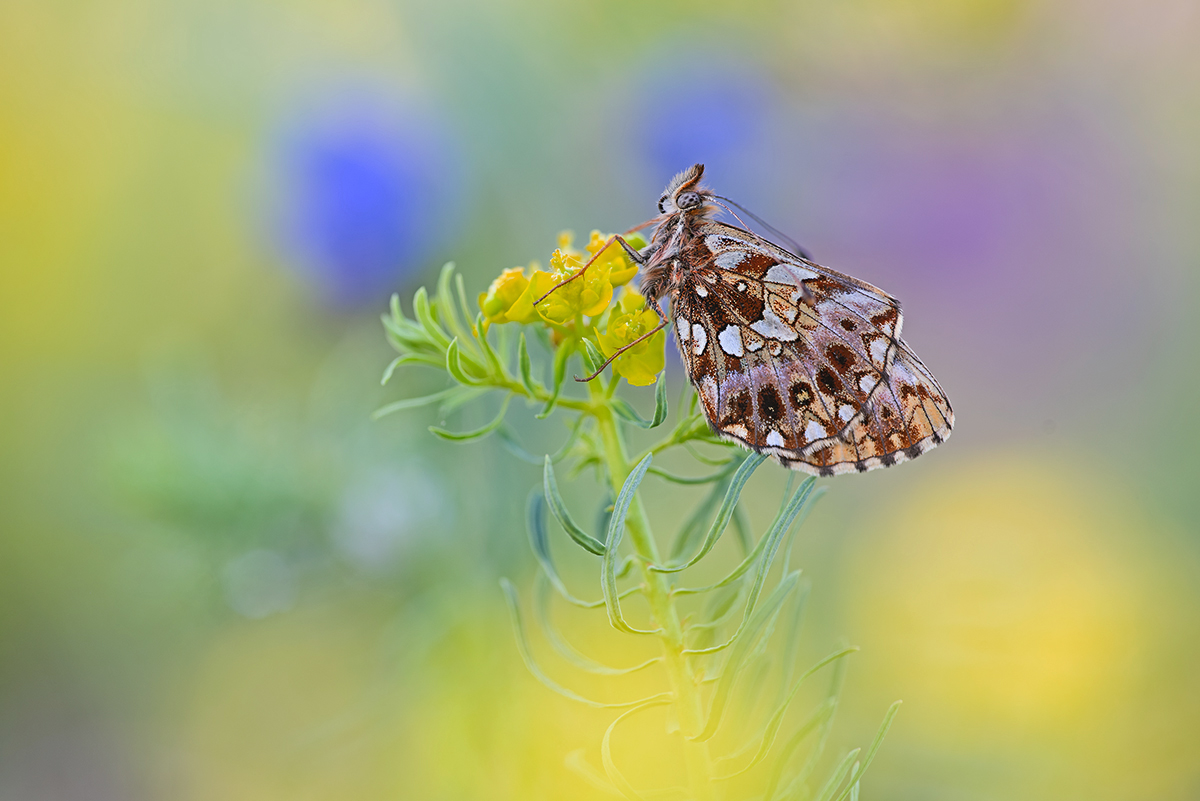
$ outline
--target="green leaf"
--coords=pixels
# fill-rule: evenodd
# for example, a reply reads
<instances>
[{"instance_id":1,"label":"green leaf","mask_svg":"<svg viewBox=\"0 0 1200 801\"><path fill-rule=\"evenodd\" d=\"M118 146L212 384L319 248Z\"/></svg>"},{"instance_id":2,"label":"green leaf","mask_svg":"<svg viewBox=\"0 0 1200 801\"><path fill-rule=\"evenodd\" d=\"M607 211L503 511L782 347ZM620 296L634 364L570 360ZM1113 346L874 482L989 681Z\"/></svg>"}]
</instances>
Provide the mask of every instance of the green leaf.
<instances>
[{"instance_id":1,"label":"green leaf","mask_svg":"<svg viewBox=\"0 0 1200 801\"><path fill-rule=\"evenodd\" d=\"M747 656L757 641L756 633L760 632L778 613L786 597L796 585L799 576L799 572L786 575L761 607L753 616L744 633L735 643L723 668L721 678L713 697L704 729L688 738L697 741L708 741L715 733L721 720L727 702L736 683L738 674Z\"/></svg>"},{"instance_id":2,"label":"green leaf","mask_svg":"<svg viewBox=\"0 0 1200 801\"><path fill-rule=\"evenodd\" d=\"M828 801L852 769L861 749L856 747L846 755L816 796L816 801Z\"/></svg>"},{"instance_id":3,"label":"green leaf","mask_svg":"<svg viewBox=\"0 0 1200 801\"><path fill-rule=\"evenodd\" d=\"M583 349L582 354L585 367L588 371L589 375L598 372L605 361L605 357L597 347L590 339L582 338Z\"/></svg>"},{"instance_id":4,"label":"green leaf","mask_svg":"<svg viewBox=\"0 0 1200 801\"><path fill-rule=\"evenodd\" d=\"M832 653L811 667L797 679L788 695L777 707L768 721L761 735L760 747L751 762L735 773L720 778L728 778L748 770L763 760L774 743L785 714L805 679L809 677L822 668L859 650L856 646Z\"/></svg>"},{"instance_id":5,"label":"green leaf","mask_svg":"<svg viewBox=\"0 0 1200 801\"><path fill-rule=\"evenodd\" d=\"M743 489L753 472L768 458L765 454L755 453L745 459L735 473L731 481L724 500L698 553L684 564L673 566L660 566L652 565L650 569L659 572L672 573L684 570L694 565L713 548L728 525Z\"/></svg>"},{"instance_id":6,"label":"green leaf","mask_svg":"<svg viewBox=\"0 0 1200 801\"><path fill-rule=\"evenodd\" d=\"M809 722L818 727L820 732L817 742L807 755L800 768L789 781L789 787L795 787L806 782L818 763L828 741L844 681L846 661L840 660L835 663L829 691L824 701L811 715L808 722L797 731L780 750L763 796L766 800L776 798L775 788L780 785L783 775L791 756L810 732Z\"/></svg>"},{"instance_id":7,"label":"green leaf","mask_svg":"<svg viewBox=\"0 0 1200 801\"><path fill-rule=\"evenodd\" d=\"M656 633L662 629L644 630L634 628L626 622L621 612L616 584L615 569L618 547L623 536L628 509L652 459L652 454L648 454L633 469L627 477L614 503L614 510L609 524L602 565L602 585L606 607L611 625L619 630L629 633L651 634Z\"/></svg>"},{"instance_id":8,"label":"green leaf","mask_svg":"<svg viewBox=\"0 0 1200 801\"><path fill-rule=\"evenodd\" d=\"M732 523L733 521L734 531L742 551L743 555L749 554L752 549L752 544L748 517L744 509L739 503L735 508ZM785 561L785 567L788 565Z\"/></svg>"},{"instance_id":9,"label":"green leaf","mask_svg":"<svg viewBox=\"0 0 1200 801\"><path fill-rule=\"evenodd\" d=\"M603 556L605 551L605 546L580 528L572 519L559 492L552 464L551 458L548 454L544 460L543 477L545 497L552 513L561 526L576 543L593 554Z\"/></svg>"},{"instance_id":10,"label":"green leaf","mask_svg":"<svg viewBox=\"0 0 1200 801\"><path fill-rule=\"evenodd\" d=\"M692 513L681 528L675 538L670 551L670 557L672 561L677 560L686 552L692 550L698 538L702 535L707 521L721 502L727 488L727 481L721 481L714 485L703 500Z\"/></svg>"},{"instance_id":11,"label":"green leaf","mask_svg":"<svg viewBox=\"0 0 1200 801\"><path fill-rule=\"evenodd\" d=\"M463 359L457 337L449 343L446 353L446 370L460 383L467 386L486 386L489 382L483 379L471 377L464 368L462 361Z\"/></svg>"},{"instance_id":12,"label":"green leaf","mask_svg":"<svg viewBox=\"0 0 1200 801\"><path fill-rule=\"evenodd\" d=\"M553 366L553 385L551 391L551 395L542 411L536 415L537 419L544 419L550 415L556 406L566 374L568 359L572 355L573 347L564 341L555 351Z\"/></svg>"},{"instance_id":13,"label":"green leaf","mask_svg":"<svg viewBox=\"0 0 1200 801\"><path fill-rule=\"evenodd\" d=\"M463 392L463 388L455 386L430 395L416 398L405 399L388 404L374 411L371 415L371 419L377 420L389 414L406 409L416 408L437 402L454 396Z\"/></svg>"},{"instance_id":14,"label":"green leaf","mask_svg":"<svg viewBox=\"0 0 1200 801\"><path fill-rule=\"evenodd\" d=\"M536 397L540 392L544 391L539 382L534 379L532 372L532 364L523 330L519 335L518 348L518 360L521 383L531 397Z\"/></svg>"},{"instance_id":15,"label":"green leaf","mask_svg":"<svg viewBox=\"0 0 1200 801\"><path fill-rule=\"evenodd\" d=\"M438 344L441 349L449 346L451 339L434 318L430 306L426 289L422 286L415 292L413 303L414 312L421 326L432 340Z\"/></svg>"},{"instance_id":16,"label":"green leaf","mask_svg":"<svg viewBox=\"0 0 1200 801\"><path fill-rule=\"evenodd\" d=\"M490 368L489 375L497 377L502 381L510 380L498 356L488 340L488 330L485 324L483 316L481 312L476 318L474 332L485 359Z\"/></svg>"},{"instance_id":17,"label":"green leaf","mask_svg":"<svg viewBox=\"0 0 1200 801\"><path fill-rule=\"evenodd\" d=\"M454 432L434 426L429 427L430 432L444 439L461 442L477 439L488 435L502 424L510 401L512 397L510 392L505 398L495 419L482 427L471 431L463 432Z\"/></svg>"},{"instance_id":18,"label":"green leaf","mask_svg":"<svg viewBox=\"0 0 1200 801\"><path fill-rule=\"evenodd\" d=\"M857 766L850 780L850 786L837 796L833 801L842 801L857 784L872 762L895 717L902 702L898 700L890 706L880 727L860 766Z\"/></svg>"},{"instance_id":19,"label":"green leaf","mask_svg":"<svg viewBox=\"0 0 1200 801\"><path fill-rule=\"evenodd\" d=\"M532 675L547 688L565 697L594 708L618 708L639 707L655 701L665 703L671 696L667 693L630 702L616 703L605 703L586 698L558 684L548 677L533 660L521 617L516 590L512 583L506 578L501 578L500 584L505 596L516 636L518 649L524 663Z\"/></svg>"},{"instance_id":20,"label":"green leaf","mask_svg":"<svg viewBox=\"0 0 1200 801\"><path fill-rule=\"evenodd\" d=\"M652 429L658 427L665 421L667 414L667 405L665 391L665 377L660 375L656 383L656 391L655 395L656 403L653 419L647 420L641 417L628 401L618 397L610 399L609 403L616 414L623 419L642 429Z\"/></svg>"},{"instance_id":21,"label":"green leaf","mask_svg":"<svg viewBox=\"0 0 1200 801\"><path fill-rule=\"evenodd\" d=\"M653 657L631 667L623 668L614 668L593 660L580 652L564 639L552 622L550 604L550 593L551 585L544 572L539 572L535 575L534 586L534 610L535 616L544 635L553 648L565 659L578 668L590 673L602 675L627 675L641 670L662 661L662 657Z\"/></svg>"},{"instance_id":22,"label":"green leaf","mask_svg":"<svg viewBox=\"0 0 1200 801\"><path fill-rule=\"evenodd\" d=\"M455 262L447 262L441 269L437 283L437 294L434 300L440 317L455 337L465 341L469 338L469 333L466 327L460 320L455 308L455 300L451 285L451 280L455 271ZM472 318L468 315L464 319L468 321Z\"/></svg>"},{"instance_id":23,"label":"green leaf","mask_svg":"<svg viewBox=\"0 0 1200 801\"><path fill-rule=\"evenodd\" d=\"M709 585L697 587L678 587L672 593L677 596L700 594L728 585L746 573L750 567L759 562L759 557L772 541L770 533L776 530L776 526L788 507L785 505L777 514L769 529L767 534L760 538L753 549L733 571L718 581ZM805 486L810 486L815 479L810 478L801 488L802 491Z\"/></svg>"},{"instance_id":24,"label":"green leaf","mask_svg":"<svg viewBox=\"0 0 1200 801\"><path fill-rule=\"evenodd\" d=\"M723 469L707 475L694 477L682 476L670 472L652 465L648 473L659 477L669 482L685 485L700 485L715 482L727 477L735 470L740 462L734 461Z\"/></svg>"},{"instance_id":25,"label":"green leaf","mask_svg":"<svg viewBox=\"0 0 1200 801\"><path fill-rule=\"evenodd\" d=\"M644 801L644 797L636 791L616 766L612 758L611 749L611 736L616 726L624 719L644 709L669 703L673 700L668 695L666 699L652 699L621 714L609 725L602 739L601 748L602 762L609 779L629 801Z\"/></svg>"},{"instance_id":26,"label":"green leaf","mask_svg":"<svg viewBox=\"0 0 1200 801\"><path fill-rule=\"evenodd\" d=\"M604 599L591 602L582 600L574 596L566 587L557 571L551 556L544 512L545 500L541 492L532 490L527 501L526 512L527 531L535 557L550 583L568 603L583 608L598 608L605 605ZM621 593L622 598L640 591L640 586L634 586Z\"/></svg>"},{"instance_id":27,"label":"green leaf","mask_svg":"<svg viewBox=\"0 0 1200 801\"><path fill-rule=\"evenodd\" d=\"M689 654L711 653L721 650L735 642L745 628L752 614L765 579L781 542L810 495L815 479L809 476L796 491L772 527L763 538L766 543L766 547L759 561L759 566L747 600L742 622L730 639L723 644L702 649L685 649L682 653Z\"/></svg>"}]
</instances>

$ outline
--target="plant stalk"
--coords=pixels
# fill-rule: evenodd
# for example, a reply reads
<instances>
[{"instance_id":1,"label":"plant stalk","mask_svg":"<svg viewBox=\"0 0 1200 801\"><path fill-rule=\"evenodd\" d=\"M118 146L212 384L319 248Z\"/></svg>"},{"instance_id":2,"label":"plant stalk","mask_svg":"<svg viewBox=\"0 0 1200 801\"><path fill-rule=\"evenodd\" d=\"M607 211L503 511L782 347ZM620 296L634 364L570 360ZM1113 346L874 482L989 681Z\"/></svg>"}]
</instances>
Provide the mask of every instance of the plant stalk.
<instances>
[{"instance_id":1,"label":"plant stalk","mask_svg":"<svg viewBox=\"0 0 1200 801\"><path fill-rule=\"evenodd\" d=\"M707 742L696 742L686 738L703 730L705 723L704 708L698 682L688 657L683 654L685 646L683 629L671 590L669 575L649 570L649 565L659 563L659 556L649 521L636 493L626 517L626 534L639 558L645 595L656 623L661 629L659 637L681 731L691 796L697 801L715 801L716 795L712 781L713 771ZM614 497L619 493L632 467L618 422L609 407L603 403L603 390L594 381L589 387Z\"/></svg>"}]
</instances>

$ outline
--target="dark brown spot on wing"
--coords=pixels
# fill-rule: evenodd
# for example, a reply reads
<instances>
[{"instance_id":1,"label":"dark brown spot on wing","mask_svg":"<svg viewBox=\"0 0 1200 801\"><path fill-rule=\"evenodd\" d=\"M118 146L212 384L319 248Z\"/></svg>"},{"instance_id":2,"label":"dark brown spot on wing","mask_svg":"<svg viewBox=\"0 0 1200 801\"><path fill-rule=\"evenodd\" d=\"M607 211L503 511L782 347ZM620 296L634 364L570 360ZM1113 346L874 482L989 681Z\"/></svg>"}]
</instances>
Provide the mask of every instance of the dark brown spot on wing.
<instances>
[{"instance_id":1,"label":"dark brown spot on wing","mask_svg":"<svg viewBox=\"0 0 1200 801\"><path fill-rule=\"evenodd\" d=\"M830 361L841 373L845 374L850 367L854 364L855 358L853 352L845 345L840 343L836 343L829 346L826 350L826 355Z\"/></svg>"},{"instance_id":2,"label":"dark brown spot on wing","mask_svg":"<svg viewBox=\"0 0 1200 801\"><path fill-rule=\"evenodd\" d=\"M764 417L774 421L779 420L782 415L783 410L779 396L774 386L765 386L759 392L759 408L760 412Z\"/></svg>"}]
</instances>

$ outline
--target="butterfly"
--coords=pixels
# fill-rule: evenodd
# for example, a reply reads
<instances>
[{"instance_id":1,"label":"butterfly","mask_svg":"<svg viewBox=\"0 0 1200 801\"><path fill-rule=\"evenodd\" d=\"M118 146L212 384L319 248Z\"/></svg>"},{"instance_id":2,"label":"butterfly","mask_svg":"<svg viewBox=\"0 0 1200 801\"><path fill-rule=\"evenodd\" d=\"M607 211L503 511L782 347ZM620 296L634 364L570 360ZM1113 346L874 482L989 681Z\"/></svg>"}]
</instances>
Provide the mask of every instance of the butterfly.
<instances>
[{"instance_id":1,"label":"butterfly","mask_svg":"<svg viewBox=\"0 0 1200 801\"><path fill-rule=\"evenodd\" d=\"M712 191L700 185L704 167L699 163L673 177L659 200L660 215L639 227L657 224L649 244L638 251L619 236L612 238L640 265L642 294L661 319L660 330L673 319L679 351L710 427L718 436L774 458L785 467L823 476L866 471L916 458L947 439L955 421L950 403L936 379L901 338L902 314L899 301L872 285L817 264L750 231L713 219L722 208L736 216ZM671 317L663 315L659 301L669 299Z\"/></svg>"}]
</instances>

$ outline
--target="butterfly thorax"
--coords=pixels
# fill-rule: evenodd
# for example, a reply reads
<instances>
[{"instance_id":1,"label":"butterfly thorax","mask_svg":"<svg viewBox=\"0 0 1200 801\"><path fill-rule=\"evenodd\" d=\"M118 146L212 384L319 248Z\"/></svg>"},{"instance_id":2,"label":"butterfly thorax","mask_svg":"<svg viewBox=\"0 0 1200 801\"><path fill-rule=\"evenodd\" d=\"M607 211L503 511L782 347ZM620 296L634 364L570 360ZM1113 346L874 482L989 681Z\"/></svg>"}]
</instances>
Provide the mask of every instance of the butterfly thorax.
<instances>
[{"instance_id":1,"label":"butterfly thorax","mask_svg":"<svg viewBox=\"0 0 1200 801\"><path fill-rule=\"evenodd\" d=\"M695 208L678 211L659 224L655 230L650 244L642 251L647 260L642 270L641 291L649 301L654 302L665 296L670 297L688 274L704 265L697 258L696 244L702 228L718 210L715 206L705 204Z\"/></svg>"}]
</instances>

